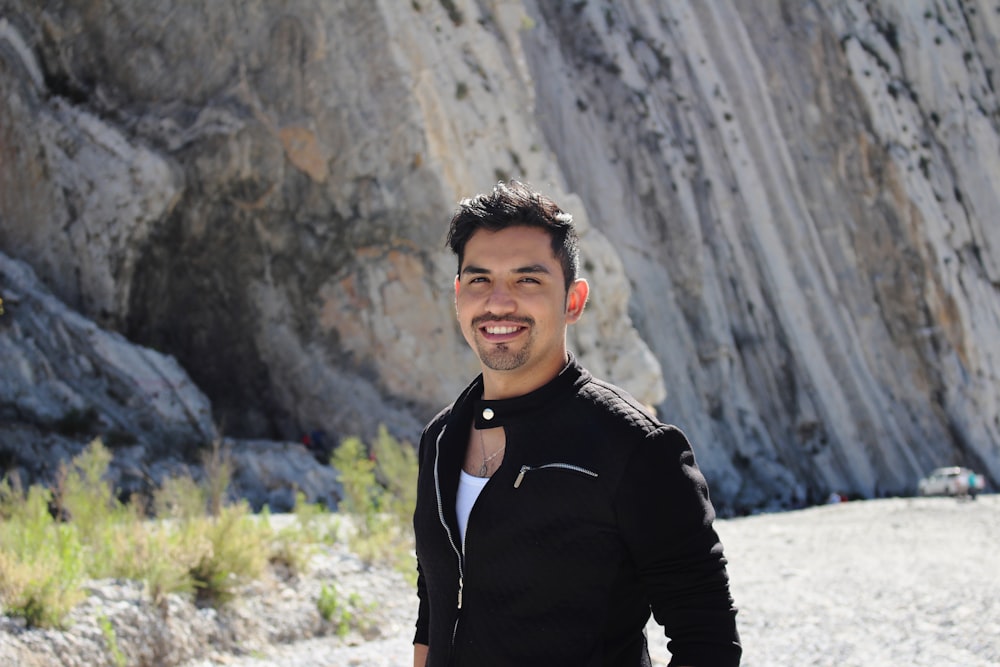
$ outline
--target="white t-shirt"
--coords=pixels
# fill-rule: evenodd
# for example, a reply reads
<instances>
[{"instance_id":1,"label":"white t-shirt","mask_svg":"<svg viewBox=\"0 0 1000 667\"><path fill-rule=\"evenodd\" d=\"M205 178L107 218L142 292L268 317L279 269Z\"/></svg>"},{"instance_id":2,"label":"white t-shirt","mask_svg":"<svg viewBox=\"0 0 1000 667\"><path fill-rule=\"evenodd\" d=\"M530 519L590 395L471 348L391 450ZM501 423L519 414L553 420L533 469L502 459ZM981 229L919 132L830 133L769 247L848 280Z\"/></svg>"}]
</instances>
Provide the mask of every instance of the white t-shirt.
<instances>
[{"instance_id":1,"label":"white t-shirt","mask_svg":"<svg viewBox=\"0 0 1000 667\"><path fill-rule=\"evenodd\" d=\"M468 474L463 470L461 471L456 503L456 510L460 533L460 537L463 544L470 513L481 491L489 481L488 477L478 477Z\"/></svg>"}]
</instances>

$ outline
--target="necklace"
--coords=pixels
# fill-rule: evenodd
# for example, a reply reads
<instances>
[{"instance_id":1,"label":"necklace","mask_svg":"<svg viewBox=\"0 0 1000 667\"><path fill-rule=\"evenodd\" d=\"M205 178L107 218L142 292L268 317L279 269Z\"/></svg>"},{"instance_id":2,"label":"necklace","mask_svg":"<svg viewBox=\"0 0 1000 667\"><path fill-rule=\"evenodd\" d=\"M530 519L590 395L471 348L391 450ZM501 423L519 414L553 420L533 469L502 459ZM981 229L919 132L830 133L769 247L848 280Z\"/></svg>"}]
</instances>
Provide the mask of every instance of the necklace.
<instances>
[{"instance_id":1,"label":"necklace","mask_svg":"<svg viewBox=\"0 0 1000 667\"><path fill-rule=\"evenodd\" d=\"M479 477L488 477L488 464L504 451L506 443L495 452L487 457L485 447L485 442L482 430L479 430L481 449L483 456L483 461L479 469L478 474Z\"/></svg>"}]
</instances>

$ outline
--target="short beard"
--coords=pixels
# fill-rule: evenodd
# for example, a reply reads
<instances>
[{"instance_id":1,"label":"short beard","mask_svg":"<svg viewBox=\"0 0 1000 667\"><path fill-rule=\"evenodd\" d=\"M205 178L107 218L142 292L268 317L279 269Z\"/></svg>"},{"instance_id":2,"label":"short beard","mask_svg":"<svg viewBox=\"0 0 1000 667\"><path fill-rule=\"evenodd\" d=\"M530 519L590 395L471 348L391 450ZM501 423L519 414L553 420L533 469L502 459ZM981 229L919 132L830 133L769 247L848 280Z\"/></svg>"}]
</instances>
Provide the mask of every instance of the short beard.
<instances>
[{"instance_id":1,"label":"short beard","mask_svg":"<svg viewBox=\"0 0 1000 667\"><path fill-rule=\"evenodd\" d=\"M482 364L491 370L500 371L510 371L521 367L529 360L531 350L532 341L530 337L518 351L512 350L506 343L492 344L477 339L477 354ZM472 325L473 329L478 331L479 327L488 322L501 319L490 316L481 316L473 320ZM516 321L529 327L535 324L531 318L525 317L521 318L512 318Z\"/></svg>"},{"instance_id":2,"label":"short beard","mask_svg":"<svg viewBox=\"0 0 1000 667\"><path fill-rule=\"evenodd\" d=\"M526 363L530 355L530 342L517 351L513 351L505 344L489 345L488 349L482 344L478 345L478 355L482 364L493 371L510 371L521 367Z\"/></svg>"}]
</instances>

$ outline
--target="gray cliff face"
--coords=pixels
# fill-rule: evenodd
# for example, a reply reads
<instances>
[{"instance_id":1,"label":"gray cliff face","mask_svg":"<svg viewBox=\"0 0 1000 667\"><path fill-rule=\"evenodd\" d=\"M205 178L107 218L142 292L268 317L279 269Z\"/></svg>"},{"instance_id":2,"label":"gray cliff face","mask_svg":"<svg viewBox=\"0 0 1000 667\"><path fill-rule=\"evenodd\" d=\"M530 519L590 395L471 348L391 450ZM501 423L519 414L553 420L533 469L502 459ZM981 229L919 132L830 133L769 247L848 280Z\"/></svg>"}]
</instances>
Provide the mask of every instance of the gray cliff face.
<instances>
[{"instance_id":1,"label":"gray cliff face","mask_svg":"<svg viewBox=\"0 0 1000 667\"><path fill-rule=\"evenodd\" d=\"M917 476L937 464L967 462L1000 481L1000 194L1000 116L992 78L1000 66L1000 15L989 3L783 2L346 2L137 3L90 0L67 2L0 1L0 251L31 265L54 295L97 325L174 358L209 401L215 428L238 437L289 440L319 427L337 435L372 434L379 422L408 439L477 372L455 322L450 290L455 261L443 248L444 228L457 200L513 176L550 192L581 224L585 270L594 292L583 321L571 330L571 346L593 371L627 388L689 434L719 504L735 508L819 498L832 490L867 495L913 491ZM3 414L20 415L23 400L4 397ZM70 362L54 348L49 364Z\"/></svg>"},{"instance_id":2,"label":"gray cliff face","mask_svg":"<svg viewBox=\"0 0 1000 667\"><path fill-rule=\"evenodd\" d=\"M900 489L935 461L960 457L997 474L998 454L997 390L998 230L997 224L998 111L989 73L997 71L995 8L966 2L964 11L882 3L829 2L798 6L769 3L669 3L662 13L640 3L568 5L538 3L543 15L530 50L538 88L563 87L538 114L551 146L563 146L559 157L569 188L581 193L591 215L618 246L635 288L630 313L663 366L669 395L663 411L695 432L698 441L727 443L702 455L721 469L725 493L800 481L810 488L847 488L869 494Z\"/></svg>"}]
</instances>

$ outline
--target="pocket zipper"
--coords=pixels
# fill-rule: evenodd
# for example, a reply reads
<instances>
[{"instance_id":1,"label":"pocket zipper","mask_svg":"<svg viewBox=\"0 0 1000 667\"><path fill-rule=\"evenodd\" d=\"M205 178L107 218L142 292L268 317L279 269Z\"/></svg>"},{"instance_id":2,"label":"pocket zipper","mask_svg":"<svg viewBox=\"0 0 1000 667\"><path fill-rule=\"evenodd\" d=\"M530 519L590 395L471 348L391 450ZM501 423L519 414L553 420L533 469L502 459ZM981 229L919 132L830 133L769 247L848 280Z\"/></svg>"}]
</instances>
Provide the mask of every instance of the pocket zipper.
<instances>
[{"instance_id":1,"label":"pocket zipper","mask_svg":"<svg viewBox=\"0 0 1000 667\"><path fill-rule=\"evenodd\" d=\"M527 472L535 470L539 470L552 468L568 470L579 472L595 478L599 477L597 473L582 467L570 464L562 463L551 463L538 466L534 466L522 465L518 475L513 484L514 488L519 488Z\"/></svg>"}]
</instances>

